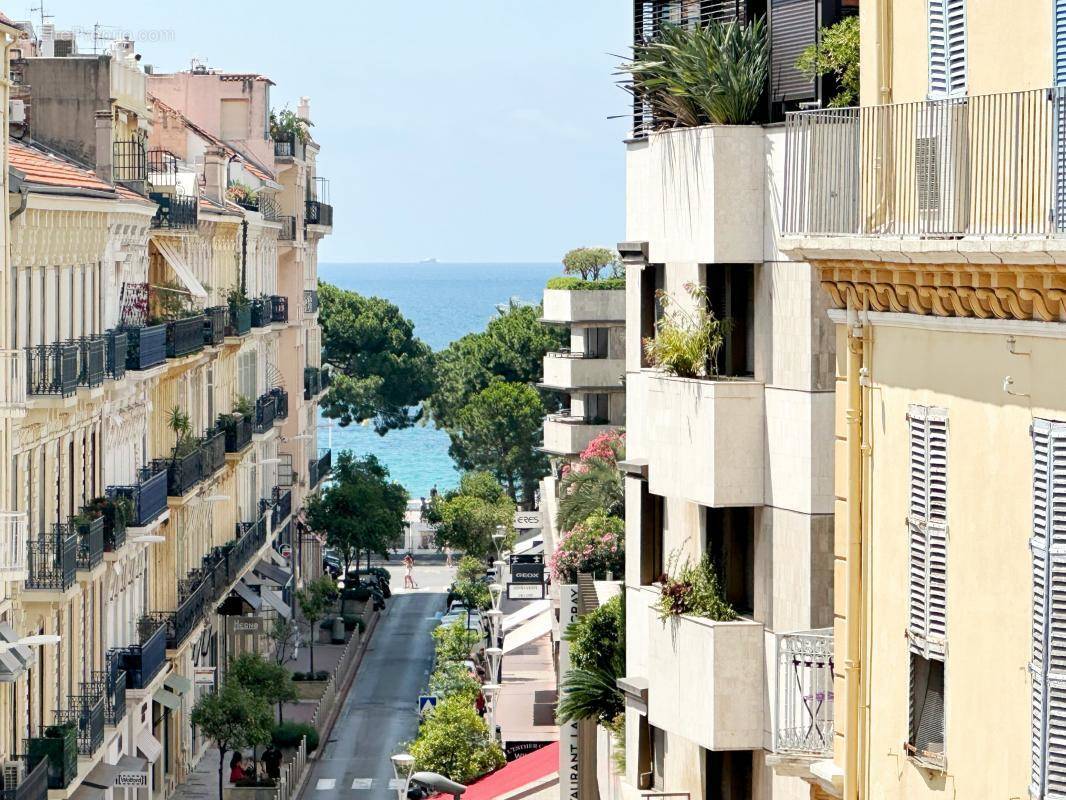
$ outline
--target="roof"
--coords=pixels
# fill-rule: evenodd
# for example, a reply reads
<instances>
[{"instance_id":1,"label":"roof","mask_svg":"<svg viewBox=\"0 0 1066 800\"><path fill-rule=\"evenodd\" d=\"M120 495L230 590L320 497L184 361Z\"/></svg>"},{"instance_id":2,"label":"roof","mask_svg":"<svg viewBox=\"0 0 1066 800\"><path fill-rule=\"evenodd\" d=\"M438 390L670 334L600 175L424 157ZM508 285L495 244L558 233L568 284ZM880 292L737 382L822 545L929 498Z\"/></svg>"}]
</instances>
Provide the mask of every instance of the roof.
<instances>
[{"instance_id":1,"label":"roof","mask_svg":"<svg viewBox=\"0 0 1066 800\"><path fill-rule=\"evenodd\" d=\"M548 778L559 770L559 742L555 741L548 744L533 752L514 760L503 767L469 784L467 790L462 796L462 800L494 800L520 789ZM435 794L429 799L449 797L447 795Z\"/></svg>"},{"instance_id":2,"label":"roof","mask_svg":"<svg viewBox=\"0 0 1066 800\"><path fill-rule=\"evenodd\" d=\"M19 172L26 184L50 188L88 191L97 196L101 194L113 195L115 199L131 200L151 204L146 198L122 186L114 186L104 181L87 168L33 143L9 139L9 154L10 166Z\"/></svg>"}]
</instances>

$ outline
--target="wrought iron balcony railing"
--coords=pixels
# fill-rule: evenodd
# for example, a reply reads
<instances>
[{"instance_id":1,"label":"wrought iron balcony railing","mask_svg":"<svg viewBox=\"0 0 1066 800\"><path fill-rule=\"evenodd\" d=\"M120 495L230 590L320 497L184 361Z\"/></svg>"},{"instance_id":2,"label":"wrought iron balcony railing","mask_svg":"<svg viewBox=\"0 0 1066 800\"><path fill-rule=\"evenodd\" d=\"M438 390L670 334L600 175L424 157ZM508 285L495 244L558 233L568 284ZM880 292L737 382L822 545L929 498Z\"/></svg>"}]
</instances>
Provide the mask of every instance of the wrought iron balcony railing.
<instances>
[{"instance_id":1,"label":"wrought iron balcony railing","mask_svg":"<svg viewBox=\"0 0 1066 800\"><path fill-rule=\"evenodd\" d=\"M278 220L281 224L281 228L278 234L278 241L295 241L297 226L295 216L288 215L278 216Z\"/></svg>"},{"instance_id":2,"label":"wrought iron balcony railing","mask_svg":"<svg viewBox=\"0 0 1066 800\"><path fill-rule=\"evenodd\" d=\"M145 184L148 179L148 167L147 152L144 140L139 138L113 141L113 153L112 174L113 180L117 183Z\"/></svg>"},{"instance_id":3,"label":"wrought iron balcony railing","mask_svg":"<svg viewBox=\"0 0 1066 800\"><path fill-rule=\"evenodd\" d=\"M277 413L277 398L273 395L269 393L265 393L257 398L255 406L254 427L255 433L262 434L271 430Z\"/></svg>"},{"instance_id":4,"label":"wrought iron balcony railing","mask_svg":"<svg viewBox=\"0 0 1066 800\"><path fill-rule=\"evenodd\" d=\"M271 321L275 323L287 323L289 319L288 304L288 297L279 295L271 295Z\"/></svg>"},{"instance_id":5,"label":"wrought iron balcony railing","mask_svg":"<svg viewBox=\"0 0 1066 800\"><path fill-rule=\"evenodd\" d=\"M127 673L121 669L109 670L92 672L91 684L95 693L103 694L105 702L105 725L117 726L125 716L125 700L127 684Z\"/></svg>"},{"instance_id":6,"label":"wrought iron balcony railing","mask_svg":"<svg viewBox=\"0 0 1066 800\"><path fill-rule=\"evenodd\" d=\"M175 612L151 612L147 617L164 624L166 629L166 648L171 649L177 649L184 643L192 632L204 618L211 600L211 585L201 581L197 586L179 605Z\"/></svg>"},{"instance_id":7,"label":"wrought iron balcony railing","mask_svg":"<svg viewBox=\"0 0 1066 800\"><path fill-rule=\"evenodd\" d=\"M204 328L207 320L203 314L193 316L166 322L166 354L168 358L180 358L198 352L204 348Z\"/></svg>"},{"instance_id":8,"label":"wrought iron balcony railing","mask_svg":"<svg viewBox=\"0 0 1066 800\"><path fill-rule=\"evenodd\" d=\"M68 698L67 708L55 710L55 717L57 724L72 724L77 726L78 754L91 757L103 745L105 718L105 699L103 693L73 695ZM82 684L83 691L93 688L91 684Z\"/></svg>"},{"instance_id":9,"label":"wrought iron balcony railing","mask_svg":"<svg viewBox=\"0 0 1066 800\"><path fill-rule=\"evenodd\" d=\"M275 421L287 419L289 410L288 395L287 391L279 386L269 390L268 394L275 398Z\"/></svg>"},{"instance_id":10,"label":"wrought iron balcony railing","mask_svg":"<svg viewBox=\"0 0 1066 800\"><path fill-rule=\"evenodd\" d=\"M313 489L331 472L332 458L331 450L327 450L320 457L309 461L309 473L308 485L309 489Z\"/></svg>"},{"instance_id":11,"label":"wrought iron balcony railing","mask_svg":"<svg viewBox=\"0 0 1066 800\"><path fill-rule=\"evenodd\" d=\"M330 375L328 371L324 369L313 367L306 367L304 371L304 399L309 400L326 390L330 385Z\"/></svg>"},{"instance_id":12,"label":"wrought iron balcony railing","mask_svg":"<svg viewBox=\"0 0 1066 800\"><path fill-rule=\"evenodd\" d=\"M291 489L275 486L272 491L274 514L275 520L278 524L290 517L292 512L292 494Z\"/></svg>"},{"instance_id":13,"label":"wrought iron balcony railing","mask_svg":"<svg viewBox=\"0 0 1066 800\"><path fill-rule=\"evenodd\" d=\"M104 532L105 522L102 515L86 522L73 522L66 524L56 524L54 532L55 537L63 537L74 533L78 539L78 548L76 562L78 570L91 570L102 562L105 549L104 542Z\"/></svg>"},{"instance_id":14,"label":"wrought iron balcony railing","mask_svg":"<svg viewBox=\"0 0 1066 800\"><path fill-rule=\"evenodd\" d=\"M205 478L209 478L225 466L225 431L220 429L213 429L206 432L202 441L203 459L203 473Z\"/></svg>"},{"instance_id":15,"label":"wrought iron balcony railing","mask_svg":"<svg viewBox=\"0 0 1066 800\"><path fill-rule=\"evenodd\" d=\"M230 305L226 333L227 336L245 336L250 332L252 325L252 307L250 302L246 302L241 305Z\"/></svg>"},{"instance_id":16,"label":"wrought iron balcony railing","mask_svg":"<svg viewBox=\"0 0 1066 800\"><path fill-rule=\"evenodd\" d=\"M239 414L231 414L220 417L219 424L225 434L225 453L239 453L252 443L253 423L251 419Z\"/></svg>"},{"instance_id":17,"label":"wrought iron balcony railing","mask_svg":"<svg viewBox=\"0 0 1066 800\"><path fill-rule=\"evenodd\" d=\"M319 294L316 289L310 289L308 290L304 290L304 312L307 314L313 314L319 312L320 303Z\"/></svg>"},{"instance_id":18,"label":"wrought iron balcony railing","mask_svg":"<svg viewBox=\"0 0 1066 800\"><path fill-rule=\"evenodd\" d=\"M167 474L167 495L178 497L182 496L199 484L204 479L203 458L202 446L198 443L185 445L181 453L172 455L169 459L157 459L153 461L154 468L163 468Z\"/></svg>"},{"instance_id":19,"label":"wrought iron balcony railing","mask_svg":"<svg viewBox=\"0 0 1066 800\"><path fill-rule=\"evenodd\" d=\"M107 495L112 498L121 497L129 498L133 506L130 525L134 527L146 527L154 521L167 509L168 470L166 461L156 461L139 469L137 483L126 486L119 485L107 487Z\"/></svg>"},{"instance_id":20,"label":"wrought iron balcony railing","mask_svg":"<svg viewBox=\"0 0 1066 800\"><path fill-rule=\"evenodd\" d=\"M27 379L27 394L32 395L49 395L65 397L74 396L78 383L78 362L79 346L75 340L44 345L26 347Z\"/></svg>"},{"instance_id":21,"label":"wrought iron balcony railing","mask_svg":"<svg viewBox=\"0 0 1066 800\"><path fill-rule=\"evenodd\" d=\"M258 328L267 326L271 323L273 315L273 304L271 296L261 296L252 300L252 326Z\"/></svg>"},{"instance_id":22,"label":"wrought iron balcony railing","mask_svg":"<svg viewBox=\"0 0 1066 800\"><path fill-rule=\"evenodd\" d=\"M784 634L777 637L777 689L774 752L814 755L832 754L834 738L834 641L832 628Z\"/></svg>"},{"instance_id":23,"label":"wrought iron balcony railing","mask_svg":"<svg viewBox=\"0 0 1066 800\"><path fill-rule=\"evenodd\" d=\"M75 583L79 540L77 534L71 533L61 536L54 534L28 543L28 575L25 585L26 589L57 591L64 591Z\"/></svg>"},{"instance_id":24,"label":"wrought iron balcony railing","mask_svg":"<svg viewBox=\"0 0 1066 800\"><path fill-rule=\"evenodd\" d=\"M90 335L76 340L78 348L78 385L89 388L95 388L101 386L105 377L106 359L106 338L102 335Z\"/></svg>"},{"instance_id":25,"label":"wrought iron balcony railing","mask_svg":"<svg viewBox=\"0 0 1066 800\"><path fill-rule=\"evenodd\" d=\"M205 346L219 346L224 340L229 313L228 306L214 306L206 309L204 314L205 318L203 330L203 342Z\"/></svg>"},{"instance_id":26,"label":"wrought iron balcony railing","mask_svg":"<svg viewBox=\"0 0 1066 800\"><path fill-rule=\"evenodd\" d=\"M154 192L150 194L150 199L159 205L151 223L152 228L179 229L195 228L198 222L198 200L196 196Z\"/></svg>"},{"instance_id":27,"label":"wrought iron balcony railing","mask_svg":"<svg viewBox=\"0 0 1066 800\"><path fill-rule=\"evenodd\" d=\"M117 648L109 651L109 659L115 660L116 666L127 673L128 688L141 690L148 687L166 663L167 630L165 623L150 617L142 617L138 625L139 643L122 648Z\"/></svg>"},{"instance_id":28,"label":"wrought iron balcony railing","mask_svg":"<svg viewBox=\"0 0 1066 800\"><path fill-rule=\"evenodd\" d=\"M281 138L274 139L274 152L275 158L282 159L303 159L305 154L305 144L294 133L280 134Z\"/></svg>"},{"instance_id":29,"label":"wrought iron balcony railing","mask_svg":"<svg viewBox=\"0 0 1066 800\"><path fill-rule=\"evenodd\" d=\"M128 335L124 330L112 329L106 332L106 349L105 372L106 377L117 381L125 377L128 347Z\"/></svg>"},{"instance_id":30,"label":"wrought iron balcony railing","mask_svg":"<svg viewBox=\"0 0 1066 800\"><path fill-rule=\"evenodd\" d=\"M23 757L19 759L27 763L25 767L26 772L17 783L9 781L5 774L4 787L0 792L0 800L47 800L49 784L49 759L42 759L32 767L28 764L29 758ZM15 759L11 759L13 764Z\"/></svg>"},{"instance_id":31,"label":"wrought iron balcony railing","mask_svg":"<svg viewBox=\"0 0 1066 800\"><path fill-rule=\"evenodd\" d=\"M305 223L309 225L318 225L331 227L333 223L333 210L331 205L312 199L305 200Z\"/></svg>"},{"instance_id":32,"label":"wrought iron balcony railing","mask_svg":"<svg viewBox=\"0 0 1066 800\"><path fill-rule=\"evenodd\" d=\"M126 368L132 371L141 371L150 369L164 363L167 356L167 332L166 325L153 325L155 326L132 327L126 327L127 343Z\"/></svg>"},{"instance_id":33,"label":"wrought iron balcony railing","mask_svg":"<svg viewBox=\"0 0 1066 800\"><path fill-rule=\"evenodd\" d=\"M237 538L234 545L227 554L227 579L231 583L239 577L241 571L266 543L268 530L265 516L261 516L256 522L237 522L236 529Z\"/></svg>"}]
</instances>

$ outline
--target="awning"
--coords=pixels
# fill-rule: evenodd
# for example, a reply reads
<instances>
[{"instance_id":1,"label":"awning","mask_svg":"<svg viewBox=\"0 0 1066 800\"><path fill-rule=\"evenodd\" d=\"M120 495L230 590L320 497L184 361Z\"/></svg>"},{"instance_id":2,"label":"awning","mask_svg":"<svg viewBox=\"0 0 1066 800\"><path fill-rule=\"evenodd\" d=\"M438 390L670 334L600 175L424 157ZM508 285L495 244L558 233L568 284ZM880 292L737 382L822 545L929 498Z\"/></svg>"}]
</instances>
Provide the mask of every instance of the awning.
<instances>
[{"instance_id":1,"label":"awning","mask_svg":"<svg viewBox=\"0 0 1066 800\"><path fill-rule=\"evenodd\" d=\"M505 634L503 647L504 655L549 633L552 628L551 611L543 612L509 633Z\"/></svg>"},{"instance_id":2,"label":"awning","mask_svg":"<svg viewBox=\"0 0 1066 800\"><path fill-rule=\"evenodd\" d=\"M532 793L557 783L559 766L559 741L549 743L533 752L518 758L496 771L469 784L466 791L462 796L462 800L504 800L510 797L525 797ZM449 797L448 795L434 794L429 799Z\"/></svg>"},{"instance_id":3,"label":"awning","mask_svg":"<svg viewBox=\"0 0 1066 800\"><path fill-rule=\"evenodd\" d=\"M84 782L78 786L70 796L70 800L103 800L106 795L105 789Z\"/></svg>"},{"instance_id":4,"label":"awning","mask_svg":"<svg viewBox=\"0 0 1066 800\"><path fill-rule=\"evenodd\" d=\"M159 688L153 695L153 700L163 706L174 711L180 710L182 704L179 696L171 692L165 688Z\"/></svg>"},{"instance_id":5,"label":"awning","mask_svg":"<svg viewBox=\"0 0 1066 800\"><path fill-rule=\"evenodd\" d=\"M195 276L193 272L179 252L165 240L153 238L153 242L170 267L173 269L179 280L194 297L201 299L207 299L207 293L205 289Z\"/></svg>"},{"instance_id":6,"label":"awning","mask_svg":"<svg viewBox=\"0 0 1066 800\"><path fill-rule=\"evenodd\" d=\"M117 765L122 772L138 772L147 773L147 759L136 756L130 755L124 755L119 758Z\"/></svg>"},{"instance_id":7,"label":"awning","mask_svg":"<svg viewBox=\"0 0 1066 800\"><path fill-rule=\"evenodd\" d=\"M520 608L516 611L504 617L502 625L505 632L550 609L550 600L546 599L542 599L528 603Z\"/></svg>"},{"instance_id":8,"label":"awning","mask_svg":"<svg viewBox=\"0 0 1066 800\"><path fill-rule=\"evenodd\" d=\"M8 681L13 680L24 670L34 665L36 658L33 648L20 645L0 652L0 681ZM0 622L0 640L9 643L16 642L21 638L10 624L5 622Z\"/></svg>"},{"instance_id":9,"label":"awning","mask_svg":"<svg viewBox=\"0 0 1066 800\"><path fill-rule=\"evenodd\" d=\"M517 543L512 551L515 554L530 554L543 553L543 546L544 540L542 535L537 535L523 541Z\"/></svg>"},{"instance_id":10,"label":"awning","mask_svg":"<svg viewBox=\"0 0 1066 800\"><path fill-rule=\"evenodd\" d=\"M280 568L266 561L261 560L253 567L253 571L257 573L263 578L267 579L275 583L280 587L288 585L292 578L292 572L288 570Z\"/></svg>"},{"instance_id":11,"label":"awning","mask_svg":"<svg viewBox=\"0 0 1066 800\"><path fill-rule=\"evenodd\" d=\"M260 597L243 579L234 585L234 590L253 610L258 611L262 605L262 601Z\"/></svg>"},{"instance_id":12,"label":"awning","mask_svg":"<svg viewBox=\"0 0 1066 800\"><path fill-rule=\"evenodd\" d=\"M149 762L154 763L158 760L162 752L162 746L160 743L148 729L143 729L138 733L136 741L137 749L146 757Z\"/></svg>"},{"instance_id":13,"label":"awning","mask_svg":"<svg viewBox=\"0 0 1066 800\"><path fill-rule=\"evenodd\" d=\"M292 615L291 609L284 601L281 595L277 592L264 586L261 590L261 596L263 601L277 612L283 619L290 619Z\"/></svg>"},{"instance_id":14,"label":"awning","mask_svg":"<svg viewBox=\"0 0 1066 800\"><path fill-rule=\"evenodd\" d=\"M163 684L176 694L180 696L192 691L193 687L193 682L182 676L175 673L170 673L164 680Z\"/></svg>"},{"instance_id":15,"label":"awning","mask_svg":"<svg viewBox=\"0 0 1066 800\"><path fill-rule=\"evenodd\" d=\"M93 767L84 780L84 784L90 784L104 789L109 788L115 785L115 778L121 770L119 766L100 762Z\"/></svg>"}]
</instances>

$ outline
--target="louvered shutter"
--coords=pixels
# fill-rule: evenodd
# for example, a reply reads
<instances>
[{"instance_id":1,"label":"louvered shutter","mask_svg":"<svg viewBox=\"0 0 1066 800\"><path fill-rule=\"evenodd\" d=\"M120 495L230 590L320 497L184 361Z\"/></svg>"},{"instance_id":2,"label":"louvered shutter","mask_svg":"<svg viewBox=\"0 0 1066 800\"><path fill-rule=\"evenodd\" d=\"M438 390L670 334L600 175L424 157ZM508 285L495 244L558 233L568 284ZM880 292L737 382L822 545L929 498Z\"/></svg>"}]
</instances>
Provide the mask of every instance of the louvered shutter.
<instances>
[{"instance_id":1,"label":"louvered shutter","mask_svg":"<svg viewBox=\"0 0 1066 800\"><path fill-rule=\"evenodd\" d=\"M1066 231L1066 87L1066 28L1066 0L1054 0L1053 39L1053 84L1056 88L1053 96L1054 144L1056 177L1055 178L1055 219L1057 232Z\"/></svg>"},{"instance_id":2,"label":"louvered shutter","mask_svg":"<svg viewBox=\"0 0 1066 800\"><path fill-rule=\"evenodd\" d=\"M928 0L928 49L929 95L931 99L965 95L967 83L966 26L965 0Z\"/></svg>"},{"instance_id":3,"label":"louvered shutter","mask_svg":"<svg viewBox=\"0 0 1066 800\"><path fill-rule=\"evenodd\" d=\"M912 651L928 658L943 660L946 650L947 558L947 418L945 409L916 406L909 407L908 418L910 433L910 512L907 522L909 538L909 638Z\"/></svg>"},{"instance_id":4,"label":"louvered shutter","mask_svg":"<svg viewBox=\"0 0 1066 800\"><path fill-rule=\"evenodd\" d=\"M817 43L818 19L818 8L816 0L770 0L769 28L771 67L770 81L772 102L814 100L817 96L816 82L796 69L796 62L806 48Z\"/></svg>"},{"instance_id":5,"label":"louvered shutter","mask_svg":"<svg viewBox=\"0 0 1066 800\"><path fill-rule=\"evenodd\" d=\"M932 98L948 96L947 64L947 37L945 27L945 4L947 0L929 0L928 7L928 50L929 96Z\"/></svg>"},{"instance_id":6,"label":"louvered shutter","mask_svg":"<svg viewBox=\"0 0 1066 800\"><path fill-rule=\"evenodd\" d=\"M1033 455L1033 529L1031 541L1032 561L1032 641L1030 669L1032 678L1031 713L1031 776L1030 795L1034 798L1043 798L1045 749L1045 706L1047 611L1048 523L1049 506L1048 497L1048 481L1050 470L1050 422L1038 419L1032 425Z\"/></svg>"},{"instance_id":7,"label":"louvered shutter","mask_svg":"<svg viewBox=\"0 0 1066 800\"><path fill-rule=\"evenodd\" d=\"M927 424L927 407L911 405L909 409L908 416L910 436L910 517L922 520L928 517L928 507L927 490L928 482Z\"/></svg>"}]
</instances>

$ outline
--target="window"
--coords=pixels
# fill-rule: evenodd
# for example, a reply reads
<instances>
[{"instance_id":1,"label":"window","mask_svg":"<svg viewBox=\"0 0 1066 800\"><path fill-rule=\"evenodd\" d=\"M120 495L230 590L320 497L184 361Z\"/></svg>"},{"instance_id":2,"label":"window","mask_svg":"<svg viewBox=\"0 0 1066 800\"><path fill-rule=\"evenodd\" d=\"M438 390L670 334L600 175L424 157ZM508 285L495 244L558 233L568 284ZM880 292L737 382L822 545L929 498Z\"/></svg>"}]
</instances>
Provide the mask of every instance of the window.
<instances>
[{"instance_id":1,"label":"window","mask_svg":"<svg viewBox=\"0 0 1066 800\"><path fill-rule=\"evenodd\" d=\"M928 0L928 49L929 95L930 99L965 96L967 89L966 33L965 0Z\"/></svg>"},{"instance_id":2,"label":"window","mask_svg":"<svg viewBox=\"0 0 1066 800\"><path fill-rule=\"evenodd\" d=\"M705 779L706 783L705 800L747 800L753 796L753 773L752 752L744 749L739 751L705 751L706 757Z\"/></svg>"},{"instance_id":3,"label":"window","mask_svg":"<svg viewBox=\"0 0 1066 800\"><path fill-rule=\"evenodd\" d=\"M658 581L665 571L664 554L664 503L662 497L651 493L646 482L642 480L641 487L641 556L640 561L641 585L649 585Z\"/></svg>"},{"instance_id":4,"label":"window","mask_svg":"<svg viewBox=\"0 0 1066 800\"><path fill-rule=\"evenodd\" d=\"M608 358L608 334L609 332L607 328L590 328L585 328L584 337L585 346L584 353L585 357L590 358Z\"/></svg>"},{"instance_id":5,"label":"window","mask_svg":"<svg viewBox=\"0 0 1066 800\"><path fill-rule=\"evenodd\" d=\"M244 99L222 99L220 113L221 121L221 138L227 140L248 138L248 101Z\"/></svg>"},{"instance_id":6,"label":"window","mask_svg":"<svg viewBox=\"0 0 1066 800\"><path fill-rule=\"evenodd\" d=\"M909 512L907 518L909 538L909 617L907 633L911 655L910 710L907 751L921 761L935 766L943 764L945 751L944 720L944 662L946 650L947 506L947 414L946 409L912 405L907 414L910 442L909 477Z\"/></svg>"},{"instance_id":7,"label":"window","mask_svg":"<svg viewBox=\"0 0 1066 800\"><path fill-rule=\"evenodd\" d=\"M724 333L724 340L716 359L716 370L719 375L739 377L754 375L754 266L749 264L715 264L706 266L706 289L712 310L718 320L731 319L730 329Z\"/></svg>"},{"instance_id":8,"label":"window","mask_svg":"<svg viewBox=\"0 0 1066 800\"><path fill-rule=\"evenodd\" d=\"M609 396L605 393L598 393L594 394L586 394L584 398L585 417L585 421L591 424L606 424L609 418Z\"/></svg>"},{"instance_id":9,"label":"window","mask_svg":"<svg viewBox=\"0 0 1066 800\"><path fill-rule=\"evenodd\" d=\"M640 274L640 333L642 342L646 339L654 337L656 324L662 313L662 304L657 292L664 290L664 275L665 271L663 266L649 264L644 266ZM641 348L641 363L643 367L651 366Z\"/></svg>"},{"instance_id":10,"label":"window","mask_svg":"<svg viewBox=\"0 0 1066 800\"><path fill-rule=\"evenodd\" d=\"M1066 422L1035 419L1032 426L1033 454L1033 532L1030 544L1032 556L1032 655L1031 735L1032 769L1030 792L1033 797L1051 796L1066 780L1066 717L1062 714L1066 704L1066 650L1062 645L1066 638L1066 493Z\"/></svg>"},{"instance_id":11,"label":"window","mask_svg":"<svg viewBox=\"0 0 1066 800\"><path fill-rule=\"evenodd\" d=\"M751 614L754 609L754 512L752 508L737 507L733 508L705 508L705 545L708 556L717 574L725 599L740 613Z\"/></svg>"}]
</instances>

